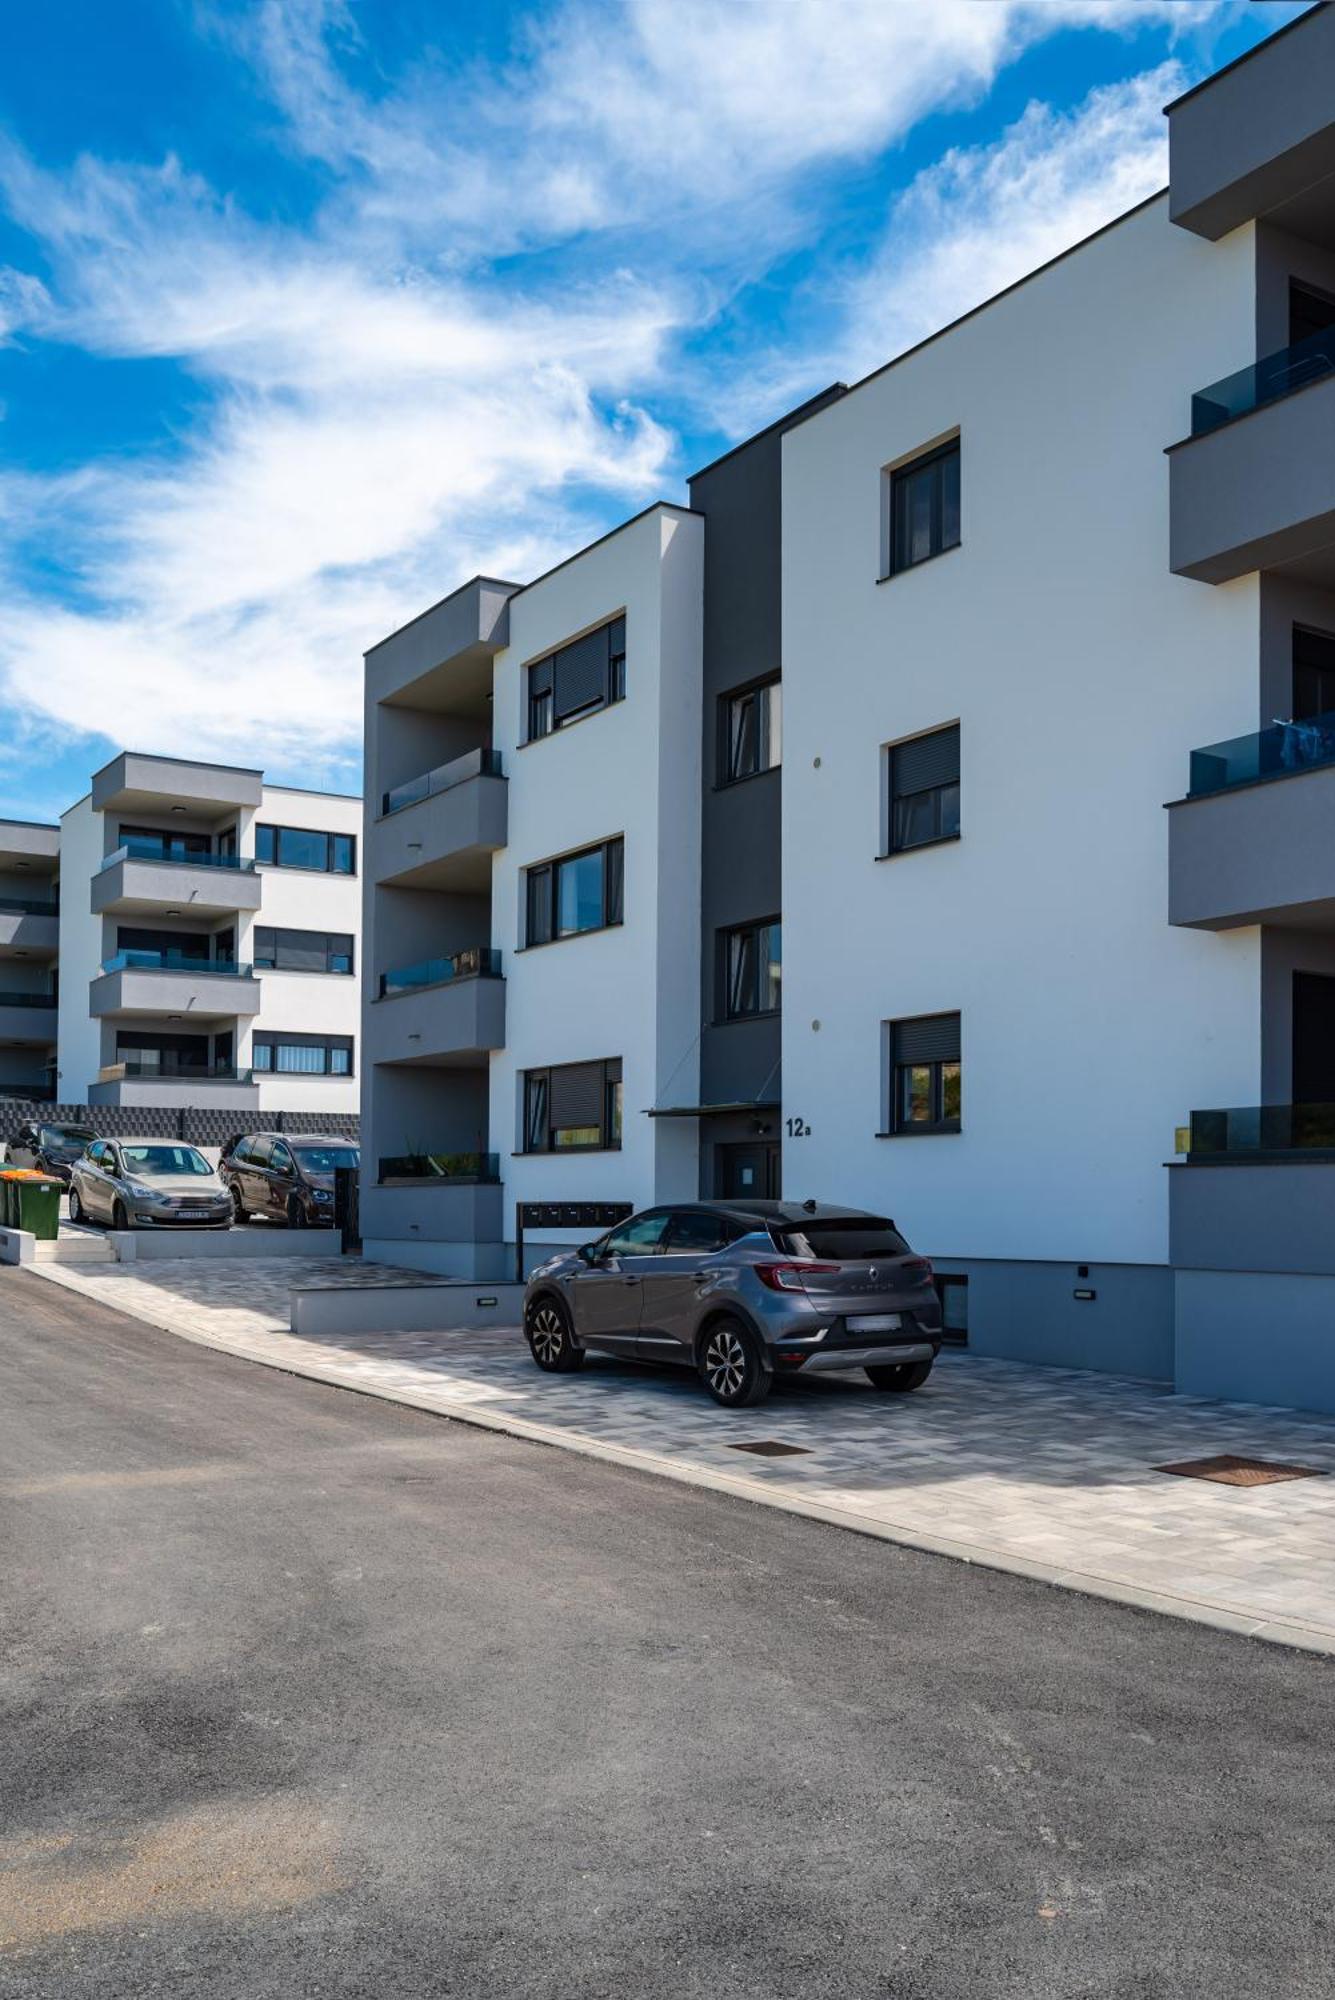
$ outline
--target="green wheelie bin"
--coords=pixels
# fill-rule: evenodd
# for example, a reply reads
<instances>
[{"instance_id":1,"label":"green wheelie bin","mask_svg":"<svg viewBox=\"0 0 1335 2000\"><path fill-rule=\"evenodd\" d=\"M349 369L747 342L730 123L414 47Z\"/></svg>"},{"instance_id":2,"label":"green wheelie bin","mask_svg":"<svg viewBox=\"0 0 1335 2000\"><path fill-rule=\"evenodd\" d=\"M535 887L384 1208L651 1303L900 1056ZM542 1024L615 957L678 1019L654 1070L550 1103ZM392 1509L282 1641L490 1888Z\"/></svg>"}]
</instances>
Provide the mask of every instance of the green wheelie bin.
<instances>
[{"instance_id":1,"label":"green wheelie bin","mask_svg":"<svg viewBox=\"0 0 1335 2000\"><path fill-rule=\"evenodd\" d=\"M22 1170L6 1173L0 1180L4 1190L3 1201L4 1226L22 1229L43 1240L56 1240L59 1228L59 1211L62 1183L56 1178Z\"/></svg>"}]
</instances>

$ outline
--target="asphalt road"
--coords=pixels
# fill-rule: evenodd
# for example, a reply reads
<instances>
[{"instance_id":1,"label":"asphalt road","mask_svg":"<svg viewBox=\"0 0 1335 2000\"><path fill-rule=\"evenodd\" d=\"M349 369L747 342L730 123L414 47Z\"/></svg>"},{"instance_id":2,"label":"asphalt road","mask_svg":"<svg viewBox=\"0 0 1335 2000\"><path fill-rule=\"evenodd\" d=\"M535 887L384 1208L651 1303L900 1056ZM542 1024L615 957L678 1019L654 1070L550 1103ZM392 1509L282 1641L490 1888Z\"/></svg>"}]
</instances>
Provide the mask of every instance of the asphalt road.
<instances>
[{"instance_id":1,"label":"asphalt road","mask_svg":"<svg viewBox=\"0 0 1335 2000\"><path fill-rule=\"evenodd\" d=\"M183 1343L19 1272L0 1277L0 1996L67 2000L548 1997L953 2000L953 1996L1335 1995L1331 1837L1335 1798L1335 1663L1080 1598L281 1375Z\"/></svg>"}]
</instances>

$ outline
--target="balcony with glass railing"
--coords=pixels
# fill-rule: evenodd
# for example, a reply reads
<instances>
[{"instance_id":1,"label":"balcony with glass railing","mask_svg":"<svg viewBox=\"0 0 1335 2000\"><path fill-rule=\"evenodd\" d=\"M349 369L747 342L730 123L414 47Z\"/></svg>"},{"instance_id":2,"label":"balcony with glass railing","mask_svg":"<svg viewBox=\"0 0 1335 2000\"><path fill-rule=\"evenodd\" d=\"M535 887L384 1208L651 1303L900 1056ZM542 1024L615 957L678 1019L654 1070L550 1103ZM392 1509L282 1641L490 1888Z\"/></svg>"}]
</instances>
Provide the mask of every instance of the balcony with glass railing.
<instances>
[{"instance_id":1,"label":"balcony with glass railing","mask_svg":"<svg viewBox=\"0 0 1335 2000\"><path fill-rule=\"evenodd\" d=\"M1191 435L1201 436L1335 373L1335 327L1319 331L1284 349L1262 358L1192 395Z\"/></svg>"},{"instance_id":2,"label":"balcony with glass railing","mask_svg":"<svg viewBox=\"0 0 1335 2000\"><path fill-rule=\"evenodd\" d=\"M150 970L187 973L212 977L249 978L254 976L253 964L226 958L210 958L179 952L150 949L126 949L118 952L103 963L102 971L107 974L128 970Z\"/></svg>"},{"instance_id":3,"label":"balcony with glass railing","mask_svg":"<svg viewBox=\"0 0 1335 2000\"><path fill-rule=\"evenodd\" d=\"M1299 720L1277 722L1266 728L1191 751L1189 796L1194 799L1238 787L1285 778L1335 763L1335 711Z\"/></svg>"},{"instance_id":4,"label":"balcony with glass railing","mask_svg":"<svg viewBox=\"0 0 1335 2000\"><path fill-rule=\"evenodd\" d=\"M415 1186L430 1184L442 1186L471 1184L496 1185L500 1178L499 1156L493 1152L437 1152L420 1152L398 1156L382 1156L379 1161L379 1182L383 1185L405 1184Z\"/></svg>"},{"instance_id":5,"label":"balcony with glass railing","mask_svg":"<svg viewBox=\"0 0 1335 2000\"><path fill-rule=\"evenodd\" d=\"M1300 1103L1237 1107L1192 1111L1190 1118L1187 1155L1189 1162L1253 1162L1269 1160L1335 1160L1335 1104Z\"/></svg>"},{"instance_id":6,"label":"balcony with glass railing","mask_svg":"<svg viewBox=\"0 0 1335 2000\"><path fill-rule=\"evenodd\" d=\"M439 795L480 776L504 777L502 754L496 750L482 746L382 793L382 817L395 814L425 799Z\"/></svg>"},{"instance_id":7,"label":"balcony with glass railing","mask_svg":"<svg viewBox=\"0 0 1335 2000\"><path fill-rule=\"evenodd\" d=\"M500 978L502 974L501 952L492 948L472 947L450 955L426 960L380 974L379 998L386 999L459 980L478 978Z\"/></svg>"}]
</instances>

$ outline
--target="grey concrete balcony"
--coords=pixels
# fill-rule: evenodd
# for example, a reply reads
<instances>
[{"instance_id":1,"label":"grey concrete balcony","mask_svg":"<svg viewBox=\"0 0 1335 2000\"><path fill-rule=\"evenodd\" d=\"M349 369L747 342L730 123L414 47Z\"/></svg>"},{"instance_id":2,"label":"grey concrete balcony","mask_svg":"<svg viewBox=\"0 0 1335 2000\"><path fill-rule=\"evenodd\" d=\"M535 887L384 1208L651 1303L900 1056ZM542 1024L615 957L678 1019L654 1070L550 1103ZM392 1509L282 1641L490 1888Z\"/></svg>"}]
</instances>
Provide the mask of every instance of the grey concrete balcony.
<instances>
[{"instance_id":1,"label":"grey concrete balcony","mask_svg":"<svg viewBox=\"0 0 1335 2000\"><path fill-rule=\"evenodd\" d=\"M90 1014L95 1018L186 1014L191 1020L253 1017L261 1008L261 984L248 964L181 960L170 954L147 951L126 951L109 961L101 974L90 982Z\"/></svg>"},{"instance_id":2,"label":"grey concrete balcony","mask_svg":"<svg viewBox=\"0 0 1335 2000\"><path fill-rule=\"evenodd\" d=\"M128 1060L104 1066L87 1092L89 1104L138 1107L206 1107L224 1110L255 1111L259 1110L259 1089L250 1069L156 1066Z\"/></svg>"},{"instance_id":3,"label":"grey concrete balcony","mask_svg":"<svg viewBox=\"0 0 1335 2000\"><path fill-rule=\"evenodd\" d=\"M381 976L380 995L363 1014L364 1062L477 1067L489 1051L505 1046L505 987L499 952L481 948Z\"/></svg>"},{"instance_id":4,"label":"grey concrete balcony","mask_svg":"<svg viewBox=\"0 0 1335 2000\"><path fill-rule=\"evenodd\" d=\"M1263 731L1192 753L1192 793L1169 807L1169 919L1172 924L1216 930L1267 923L1323 928L1335 927L1335 716Z\"/></svg>"},{"instance_id":5,"label":"grey concrete balcony","mask_svg":"<svg viewBox=\"0 0 1335 2000\"><path fill-rule=\"evenodd\" d=\"M43 1048L54 1046L57 1038L57 1002L53 996L0 989L0 1042L17 1043Z\"/></svg>"},{"instance_id":6,"label":"grey concrete balcony","mask_svg":"<svg viewBox=\"0 0 1335 2000\"><path fill-rule=\"evenodd\" d=\"M1253 571L1285 565L1287 575L1325 587L1335 584L1335 347L1329 334L1259 362L1193 397L1193 435L1170 449L1170 568L1177 574L1217 585Z\"/></svg>"},{"instance_id":7,"label":"grey concrete balcony","mask_svg":"<svg viewBox=\"0 0 1335 2000\"><path fill-rule=\"evenodd\" d=\"M1314 9L1237 62L1229 65L1168 107L1170 139L1170 213L1173 221L1213 241L1247 221L1262 216L1302 237L1320 241L1330 225L1331 194L1320 184L1335 171L1335 105L1330 84L1335 65L1335 13L1325 7Z\"/></svg>"},{"instance_id":8,"label":"grey concrete balcony","mask_svg":"<svg viewBox=\"0 0 1335 2000\"><path fill-rule=\"evenodd\" d=\"M181 806L204 817L222 817L240 808L258 809L262 796L262 772L255 770L126 752L113 759L92 780L92 810L126 814L160 814Z\"/></svg>"},{"instance_id":9,"label":"grey concrete balcony","mask_svg":"<svg viewBox=\"0 0 1335 2000\"><path fill-rule=\"evenodd\" d=\"M0 896L0 955L24 955L36 959L55 958L59 945L59 918L54 902Z\"/></svg>"},{"instance_id":10,"label":"grey concrete balcony","mask_svg":"<svg viewBox=\"0 0 1335 2000\"><path fill-rule=\"evenodd\" d=\"M167 859L150 851L144 843L128 842L109 856L92 879L90 905L93 914L159 913L168 908L192 915L221 916L258 910L261 899L261 878L252 861L235 857L198 856L187 859Z\"/></svg>"},{"instance_id":11,"label":"grey concrete balcony","mask_svg":"<svg viewBox=\"0 0 1335 2000\"><path fill-rule=\"evenodd\" d=\"M490 887L492 857L508 840L508 786L498 753L479 749L383 795L381 816L369 823L367 868L373 880L381 886L483 892Z\"/></svg>"}]
</instances>

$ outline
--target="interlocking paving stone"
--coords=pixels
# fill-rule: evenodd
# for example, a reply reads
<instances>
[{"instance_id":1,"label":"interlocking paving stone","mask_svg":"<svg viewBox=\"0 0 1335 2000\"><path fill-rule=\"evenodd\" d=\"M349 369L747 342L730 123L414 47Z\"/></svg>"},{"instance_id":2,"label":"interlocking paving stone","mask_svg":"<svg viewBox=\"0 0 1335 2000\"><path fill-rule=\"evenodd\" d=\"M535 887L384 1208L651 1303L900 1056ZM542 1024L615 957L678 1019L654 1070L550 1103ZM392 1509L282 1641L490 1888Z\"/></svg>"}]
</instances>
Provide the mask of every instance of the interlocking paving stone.
<instances>
[{"instance_id":1,"label":"interlocking paving stone","mask_svg":"<svg viewBox=\"0 0 1335 2000\"><path fill-rule=\"evenodd\" d=\"M904 1398L879 1394L859 1374L782 1382L761 1413L719 1411L689 1374L597 1359L573 1376L544 1376L534 1368L517 1328L299 1338L288 1330L290 1290L303 1284L423 1282L421 1275L356 1262L257 1261L38 1270L43 1277L179 1334L355 1388L405 1395L425 1408L538 1426L577 1449L583 1441L648 1454L683 1474L726 1475L729 1487L762 1498L790 1496L835 1510L849 1521L972 1547L983 1559L1034 1564L1099 1590L1140 1591L1250 1628L1288 1624L1335 1647L1335 1479L1313 1479L1251 1489L1163 1477L1159 1464L1223 1453L1283 1459L1335 1474L1335 1418L1182 1396L1140 1381L945 1353L926 1388ZM731 1448L758 1430L807 1454L765 1462Z\"/></svg>"}]
</instances>

